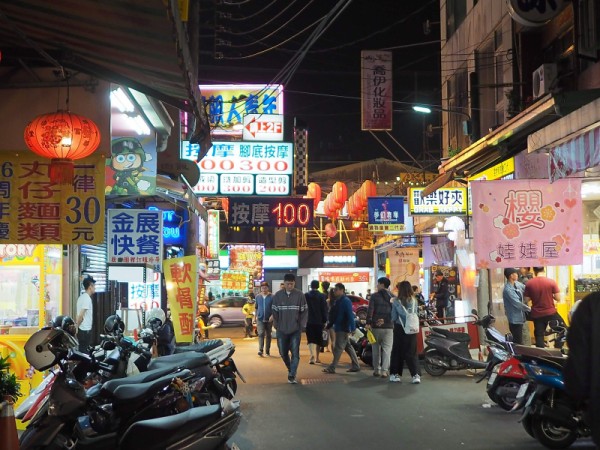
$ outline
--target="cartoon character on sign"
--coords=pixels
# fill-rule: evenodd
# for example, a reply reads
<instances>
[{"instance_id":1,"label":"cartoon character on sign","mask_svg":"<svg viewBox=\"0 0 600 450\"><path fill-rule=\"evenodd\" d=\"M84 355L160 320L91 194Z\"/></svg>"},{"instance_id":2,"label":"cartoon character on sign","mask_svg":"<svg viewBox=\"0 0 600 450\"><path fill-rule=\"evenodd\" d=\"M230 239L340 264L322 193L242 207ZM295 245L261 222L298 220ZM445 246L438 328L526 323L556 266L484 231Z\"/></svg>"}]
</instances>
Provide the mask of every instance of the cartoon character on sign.
<instances>
[{"instance_id":1,"label":"cartoon character on sign","mask_svg":"<svg viewBox=\"0 0 600 450\"><path fill-rule=\"evenodd\" d=\"M152 155L145 152L141 144L137 139L130 137L125 137L116 139L112 141L112 156L110 165L114 172L113 178L115 182L114 186L106 186L106 195L125 195L138 194L146 190L151 186L150 182L140 179L145 170L144 163L152 159Z\"/></svg>"}]
</instances>

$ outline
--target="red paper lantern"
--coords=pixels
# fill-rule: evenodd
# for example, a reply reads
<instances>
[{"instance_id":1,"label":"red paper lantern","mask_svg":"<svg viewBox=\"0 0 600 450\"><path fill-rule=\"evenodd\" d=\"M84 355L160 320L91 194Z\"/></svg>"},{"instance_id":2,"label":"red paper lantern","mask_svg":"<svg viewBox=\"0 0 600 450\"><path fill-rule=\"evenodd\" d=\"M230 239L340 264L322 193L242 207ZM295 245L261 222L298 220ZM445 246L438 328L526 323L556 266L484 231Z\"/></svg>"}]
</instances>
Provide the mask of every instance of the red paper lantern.
<instances>
[{"instance_id":1,"label":"red paper lantern","mask_svg":"<svg viewBox=\"0 0 600 450\"><path fill-rule=\"evenodd\" d=\"M340 204L343 206L346 201L348 197L347 192L347 188L345 184L346 183L341 182L337 181L339 182L334 183L332 191L336 204Z\"/></svg>"},{"instance_id":2,"label":"red paper lantern","mask_svg":"<svg viewBox=\"0 0 600 450\"><path fill-rule=\"evenodd\" d=\"M319 184L312 182L308 184L308 188L307 197L315 199L314 200L314 207L316 210L321 199L321 193L322 195L321 189Z\"/></svg>"},{"instance_id":3,"label":"red paper lantern","mask_svg":"<svg viewBox=\"0 0 600 450\"><path fill-rule=\"evenodd\" d=\"M332 238L336 236L337 232L337 228L336 228L335 224L331 223L327 223L325 226L325 233L328 237Z\"/></svg>"},{"instance_id":4,"label":"red paper lantern","mask_svg":"<svg viewBox=\"0 0 600 450\"><path fill-rule=\"evenodd\" d=\"M362 184L365 188L366 197L373 197L377 196L377 188L376 184L372 181L371 180L367 180Z\"/></svg>"},{"instance_id":5,"label":"red paper lantern","mask_svg":"<svg viewBox=\"0 0 600 450\"><path fill-rule=\"evenodd\" d=\"M101 137L97 125L91 120L85 117L65 111L58 111L54 113L44 114L36 117L25 127L24 138L26 145L35 153L43 157L51 159L49 174L51 182L62 184L69 184L73 183L74 167L73 161L84 158L92 154L99 146Z\"/></svg>"}]
</instances>

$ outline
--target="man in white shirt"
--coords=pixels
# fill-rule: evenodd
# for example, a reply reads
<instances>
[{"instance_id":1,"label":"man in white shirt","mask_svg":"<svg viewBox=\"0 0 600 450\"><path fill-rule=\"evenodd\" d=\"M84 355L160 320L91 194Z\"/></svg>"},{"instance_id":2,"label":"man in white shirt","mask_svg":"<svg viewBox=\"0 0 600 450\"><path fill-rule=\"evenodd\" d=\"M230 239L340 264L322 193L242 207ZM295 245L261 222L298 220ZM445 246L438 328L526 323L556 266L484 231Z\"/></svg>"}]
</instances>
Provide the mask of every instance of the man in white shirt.
<instances>
[{"instance_id":1,"label":"man in white shirt","mask_svg":"<svg viewBox=\"0 0 600 450\"><path fill-rule=\"evenodd\" d=\"M83 280L84 291L78 298L76 307L77 309L77 313L76 324L78 329L77 336L79 343L79 351L83 352L87 352L91 344L93 317L93 305L91 296L95 293L95 281L90 275Z\"/></svg>"}]
</instances>

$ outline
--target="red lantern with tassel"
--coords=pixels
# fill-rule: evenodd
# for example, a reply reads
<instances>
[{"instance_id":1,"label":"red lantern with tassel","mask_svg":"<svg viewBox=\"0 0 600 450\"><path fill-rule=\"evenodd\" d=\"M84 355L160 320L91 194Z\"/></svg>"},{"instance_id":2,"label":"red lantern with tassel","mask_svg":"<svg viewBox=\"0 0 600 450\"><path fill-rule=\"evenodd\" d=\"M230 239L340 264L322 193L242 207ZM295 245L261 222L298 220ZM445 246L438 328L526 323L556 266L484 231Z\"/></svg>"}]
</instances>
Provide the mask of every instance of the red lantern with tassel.
<instances>
[{"instance_id":1,"label":"red lantern with tassel","mask_svg":"<svg viewBox=\"0 0 600 450\"><path fill-rule=\"evenodd\" d=\"M74 160L82 159L92 154L99 146L101 137L98 127L91 119L65 111L59 111L53 113L44 114L36 117L25 127L24 136L25 143L33 152L43 157L51 159L49 173L50 181L59 184L72 184L74 175Z\"/></svg>"}]
</instances>

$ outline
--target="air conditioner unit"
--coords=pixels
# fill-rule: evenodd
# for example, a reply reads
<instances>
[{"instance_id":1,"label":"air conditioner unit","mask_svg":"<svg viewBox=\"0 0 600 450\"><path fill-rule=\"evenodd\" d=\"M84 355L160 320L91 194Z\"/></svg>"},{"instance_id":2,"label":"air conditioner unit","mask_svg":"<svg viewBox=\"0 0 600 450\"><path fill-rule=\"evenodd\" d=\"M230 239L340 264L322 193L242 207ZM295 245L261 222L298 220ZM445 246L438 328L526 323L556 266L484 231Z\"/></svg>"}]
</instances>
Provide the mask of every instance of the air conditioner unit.
<instances>
[{"instance_id":1,"label":"air conditioner unit","mask_svg":"<svg viewBox=\"0 0 600 450\"><path fill-rule=\"evenodd\" d=\"M543 64L539 67L533 72L532 82L533 88L533 98L535 99L540 97L550 92L550 88L553 84L557 77L557 65L553 63Z\"/></svg>"}]
</instances>

